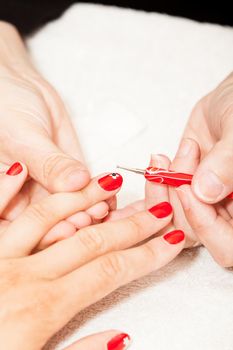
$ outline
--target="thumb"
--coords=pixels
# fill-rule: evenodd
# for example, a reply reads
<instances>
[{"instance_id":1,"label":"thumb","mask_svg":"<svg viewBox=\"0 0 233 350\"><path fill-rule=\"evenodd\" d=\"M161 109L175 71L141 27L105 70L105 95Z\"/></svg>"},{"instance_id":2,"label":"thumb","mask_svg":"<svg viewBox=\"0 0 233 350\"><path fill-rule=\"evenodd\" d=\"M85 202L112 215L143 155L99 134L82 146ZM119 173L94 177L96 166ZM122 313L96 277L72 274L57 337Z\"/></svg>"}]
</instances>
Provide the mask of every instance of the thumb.
<instances>
[{"instance_id":1,"label":"thumb","mask_svg":"<svg viewBox=\"0 0 233 350\"><path fill-rule=\"evenodd\" d=\"M127 334L123 333L120 333L116 331L106 331L108 332L104 332L92 335L84 338L74 343L70 346L63 350L85 350L89 349L102 350L124 350L128 348L130 342L130 338Z\"/></svg>"},{"instance_id":2,"label":"thumb","mask_svg":"<svg viewBox=\"0 0 233 350\"><path fill-rule=\"evenodd\" d=\"M226 125L224 126L224 130L222 138L215 144L208 154L204 157L196 171L192 183L192 188L197 197L201 200L207 203L216 203L224 198L233 191L233 118L231 122L232 125L227 125L228 129L226 132Z\"/></svg>"},{"instance_id":3,"label":"thumb","mask_svg":"<svg viewBox=\"0 0 233 350\"><path fill-rule=\"evenodd\" d=\"M84 164L78 160L65 153L57 147L47 135L41 135L35 134L33 141L30 137L30 147L27 146L19 150L21 154L19 155L21 159L27 166L31 177L45 187L50 192L66 192L79 190L89 183L90 177L88 171Z\"/></svg>"}]
</instances>

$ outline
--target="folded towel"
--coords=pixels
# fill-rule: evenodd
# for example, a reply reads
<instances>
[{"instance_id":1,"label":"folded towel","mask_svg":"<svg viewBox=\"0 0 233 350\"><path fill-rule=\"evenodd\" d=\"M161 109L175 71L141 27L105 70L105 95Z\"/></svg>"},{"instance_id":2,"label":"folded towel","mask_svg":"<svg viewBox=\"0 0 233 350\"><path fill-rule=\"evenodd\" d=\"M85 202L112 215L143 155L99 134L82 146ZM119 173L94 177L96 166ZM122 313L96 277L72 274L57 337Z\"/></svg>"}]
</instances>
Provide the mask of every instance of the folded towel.
<instances>
[{"instance_id":1,"label":"folded towel","mask_svg":"<svg viewBox=\"0 0 233 350\"><path fill-rule=\"evenodd\" d=\"M216 86L232 69L233 55L233 29L217 25L203 24L180 18L175 18L165 15L93 5L73 5L60 19L49 24L28 40L29 48L36 63L44 75L58 90L66 102L78 131L88 163L94 174L104 171L114 170L117 163L138 167L147 167L150 153L165 153L172 157L174 153L191 109L198 99ZM50 341L46 349L60 349L82 336L107 329L114 328L129 332L133 338L132 350L183 350L229 350L233 348L233 279L231 270L219 268L203 247L185 251L173 262L161 270L119 289L101 301L83 311ZM123 205L143 196L143 178L132 174L124 174L125 185L120 194L119 203Z\"/></svg>"}]
</instances>

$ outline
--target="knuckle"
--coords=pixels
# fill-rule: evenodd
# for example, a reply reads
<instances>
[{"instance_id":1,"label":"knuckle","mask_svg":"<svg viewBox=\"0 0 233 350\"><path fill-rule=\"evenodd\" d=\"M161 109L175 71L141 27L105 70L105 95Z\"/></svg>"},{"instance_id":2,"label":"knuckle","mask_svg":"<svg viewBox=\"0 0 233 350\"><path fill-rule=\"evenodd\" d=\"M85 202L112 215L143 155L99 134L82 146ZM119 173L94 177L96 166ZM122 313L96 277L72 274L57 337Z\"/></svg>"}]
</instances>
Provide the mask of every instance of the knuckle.
<instances>
[{"instance_id":1,"label":"knuckle","mask_svg":"<svg viewBox=\"0 0 233 350\"><path fill-rule=\"evenodd\" d=\"M82 202L86 207L91 205L94 201L94 196L92 197L87 189L88 188L84 188L79 191L80 197L81 195L80 202Z\"/></svg>"},{"instance_id":2,"label":"knuckle","mask_svg":"<svg viewBox=\"0 0 233 350\"><path fill-rule=\"evenodd\" d=\"M53 153L44 161L43 168L43 177L48 180L54 174L58 174L58 176L61 171L64 176L69 175L69 174L72 170L70 166L72 161L77 167L77 164L75 160L68 156L67 156L63 153L55 152L57 153ZM66 165L69 163L69 166Z\"/></svg>"},{"instance_id":3,"label":"knuckle","mask_svg":"<svg viewBox=\"0 0 233 350\"><path fill-rule=\"evenodd\" d=\"M150 241L149 242L145 244L141 247L143 256L145 256L146 260L149 261L155 261L156 258L158 258L159 253L156 253L151 244Z\"/></svg>"},{"instance_id":4,"label":"knuckle","mask_svg":"<svg viewBox=\"0 0 233 350\"><path fill-rule=\"evenodd\" d=\"M42 287L39 294L38 300L40 305L46 310L53 310L53 306L51 306L57 303L55 302L59 302L59 292L57 289L53 288L53 281L43 281L42 283Z\"/></svg>"},{"instance_id":5,"label":"knuckle","mask_svg":"<svg viewBox=\"0 0 233 350\"><path fill-rule=\"evenodd\" d=\"M103 237L96 227L94 226L90 226L88 227L83 229L78 232L77 237L77 242L83 246L84 246L85 250L89 252L93 252L100 253L104 251L105 249L105 241Z\"/></svg>"},{"instance_id":6,"label":"knuckle","mask_svg":"<svg viewBox=\"0 0 233 350\"><path fill-rule=\"evenodd\" d=\"M140 237L141 233L141 228L140 224L136 218L136 216L132 216L127 218L127 223L130 231L134 232L135 239L136 237Z\"/></svg>"},{"instance_id":7,"label":"knuckle","mask_svg":"<svg viewBox=\"0 0 233 350\"><path fill-rule=\"evenodd\" d=\"M101 264L101 274L103 275L104 279L105 280L109 281L116 280L122 280L122 279L124 275L124 271L126 271L126 261L124 256L119 252L117 253L112 253L107 255L102 259Z\"/></svg>"},{"instance_id":8,"label":"knuckle","mask_svg":"<svg viewBox=\"0 0 233 350\"><path fill-rule=\"evenodd\" d=\"M50 322L55 320L54 316L56 315L56 306L54 309L54 305L59 305L59 293L57 289L53 288L53 283L46 281L41 281L36 285L36 287L34 283L29 284L27 290L30 295L36 292L36 298L29 298L25 304L22 311L24 315L31 315L32 310L34 310L34 317L44 318L48 326Z\"/></svg>"},{"instance_id":9,"label":"knuckle","mask_svg":"<svg viewBox=\"0 0 233 350\"><path fill-rule=\"evenodd\" d=\"M50 209L46 204L45 202L41 203L37 203L32 205L26 210L25 215L31 220L39 223L42 224L46 223L48 220L48 216L49 214L50 220L53 214Z\"/></svg>"},{"instance_id":10,"label":"knuckle","mask_svg":"<svg viewBox=\"0 0 233 350\"><path fill-rule=\"evenodd\" d=\"M2 290L7 289L14 286L22 279L23 275L15 259L7 259L2 261L0 266L1 286L1 291L4 291Z\"/></svg>"}]
</instances>

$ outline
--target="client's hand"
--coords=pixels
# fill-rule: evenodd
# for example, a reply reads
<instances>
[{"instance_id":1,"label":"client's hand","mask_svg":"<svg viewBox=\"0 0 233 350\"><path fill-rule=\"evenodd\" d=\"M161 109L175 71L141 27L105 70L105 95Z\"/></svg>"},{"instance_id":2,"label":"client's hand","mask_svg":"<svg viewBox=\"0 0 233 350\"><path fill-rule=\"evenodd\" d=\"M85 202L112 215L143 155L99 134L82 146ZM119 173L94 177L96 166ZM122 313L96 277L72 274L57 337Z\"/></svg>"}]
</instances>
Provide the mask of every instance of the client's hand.
<instances>
[{"instance_id":1,"label":"client's hand","mask_svg":"<svg viewBox=\"0 0 233 350\"><path fill-rule=\"evenodd\" d=\"M116 220L120 218L126 217L141 210L144 210L160 202L169 202L172 204L174 212L172 221L169 224L165 229L173 230L177 228L184 230L186 233L186 248L196 244L198 239L185 217L182 206L179 199L175 188L160 184L146 181L145 192L145 199L133 203L122 209L111 212L107 219L108 220ZM200 160L200 151L198 145L195 141L191 139L187 141L190 148L189 154L184 158L182 153L184 145L182 144L176 155L175 159L171 162L165 155L152 155L149 166L159 167L165 169L171 169L177 171L193 174ZM165 205L161 208L161 212L166 212L166 206ZM159 232L162 234L163 230Z\"/></svg>"},{"instance_id":2,"label":"client's hand","mask_svg":"<svg viewBox=\"0 0 233 350\"><path fill-rule=\"evenodd\" d=\"M107 202L114 204L116 197L116 193L120 190L122 182L122 178L118 176L118 181L113 186L119 185L115 192L112 195L112 189L109 183L109 176L107 175L101 182L102 186L106 186L106 192L101 201L85 211L78 211L70 217L63 220L55 224L42 238L35 250L41 250L46 248L56 242L74 235L76 231L82 227L88 226L93 223L88 219L94 215L95 209L100 210L102 205L102 211L107 210L108 207ZM25 183L28 174L26 166L18 162L8 168L4 167L0 167L0 190L2 194L0 201L0 212L1 216L0 225L0 232L5 229L12 222L3 218L8 217L7 213L17 209L17 207L20 203L18 199L22 192L22 188ZM86 213L89 214L88 218L85 217ZM83 225L78 226L78 222ZM97 223L96 218L95 221Z\"/></svg>"},{"instance_id":3,"label":"client's hand","mask_svg":"<svg viewBox=\"0 0 233 350\"><path fill-rule=\"evenodd\" d=\"M80 230L74 236L59 242L40 252L33 253L38 244L47 232L59 222L79 211L83 211L100 201L115 195L122 182L121 175L110 174L93 179L85 189L74 193L60 193L47 196L40 202L29 206L17 219L0 231L0 340L6 350L25 349L41 349L47 340L70 320L77 312L100 299L120 286L149 272L160 268L175 258L184 247L184 233L180 231L169 232L160 237L152 239L136 247L134 246L143 241L167 226L172 217L172 207L166 202L166 212L161 211L161 205L154 206L148 210L142 211L128 218L113 222L108 222L87 227ZM120 335L114 339L116 331L96 338L89 338L76 344L78 349L91 348L100 349L104 347L110 350L123 349L128 340L127 335ZM1 205L2 211L7 206L7 202L19 188L26 176L26 172L22 171L19 177L8 177L3 174L1 180L7 188L11 189L11 195L6 191L4 200L1 194ZM75 345L70 349L76 349Z\"/></svg>"}]
</instances>

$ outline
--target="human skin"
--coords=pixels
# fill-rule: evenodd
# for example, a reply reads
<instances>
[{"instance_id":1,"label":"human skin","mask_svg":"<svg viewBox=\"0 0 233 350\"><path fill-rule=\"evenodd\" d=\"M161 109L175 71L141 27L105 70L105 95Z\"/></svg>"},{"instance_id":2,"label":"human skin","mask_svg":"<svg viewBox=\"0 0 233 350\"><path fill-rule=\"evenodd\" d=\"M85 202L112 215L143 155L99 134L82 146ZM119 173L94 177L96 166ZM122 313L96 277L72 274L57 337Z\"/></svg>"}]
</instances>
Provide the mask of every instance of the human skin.
<instances>
[{"instance_id":1,"label":"human skin","mask_svg":"<svg viewBox=\"0 0 233 350\"><path fill-rule=\"evenodd\" d=\"M0 240L0 340L6 349L41 349L51 336L67 323L76 313L110 293L120 286L144 275L165 265L176 257L183 248L185 243L185 237L182 231L171 232L157 238L153 238L138 246L134 246L149 238L169 224L172 218L172 208L168 202L137 213L125 219L89 226L79 230L75 235L57 243L42 251L34 252L42 238L54 225L68 217L116 194L122 184L117 177L117 188L110 183L116 184L115 175L105 174L93 179L83 190L71 193L59 193L46 196L39 202L31 205L11 223L1 225ZM97 349L107 349L112 350L125 349L126 343L119 345L119 332L115 331L92 336L72 345L71 349L84 349L94 343ZM4 210L22 185L27 176L27 169L22 163L23 171L11 177L4 172L0 177L0 188L11 188L11 192L5 190L1 197L0 208ZM110 340L118 335L117 342Z\"/></svg>"},{"instance_id":2,"label":"human skin","mask_svg":"<svg viewBox=\"0 0 233 350\"><path fill-rule=\"evenodd\" d=\"M130 204L124 208L112 211L105 220L116 220L133 214L140 210L144 210L160 202L165 201L171 202L173 207L173 217L168 226L163 230L181 228L186 232L186 247L191 247L197 243L197 237L186 220L183 209L175 189L166 185L146 181L145 188L145 198ZM189 156L184 159L181 156L181 152L177 152L175 160L171 163L168 157L162 154L152 155L148 166L158 167L165 169L171 169L193 174L199 162L200 151L196 142L192 140L192 145ZM160 234L164 233L161 229ZM183 165L181 169L180 163Z\"/></svg>"},{"instance_id":3,"label":"human skin","mask_svg":"<svg viewBox=\"0 0 233 350\"><path fill-rule=\"evenodd\" d=\"M232 166L233 160L233 74L230 74L212 91L200 100L195 106L187 123L183 136L185 139L190 138L196 141L200 148L200 156L201 160L196 169L192 183L192 189L194 194L202 201L206 203L217 203L226 197L233 189L233 170Z\"/></svg>"},{"instance_id":4,"label":"human skin","mask_svg":"<svg viewBox=\"0 0 233 350\"><path fill-rule=\"evenodd\" d=\"M153 202L156 203L163 200L171 202L174 210L173 220L169 225L170 230L178 227L186 231L186 247L191 247L202 243L209 251L217 263L224 267L233 266L233 203L232 199L225 198L233 189L233 118L233 74L231 74L218 86L211 92L199 101L193 110L185 128L183 136L176 154L172 161L163 155L153 155L149 165L186 173L195 174L191 186L182 186L176 189L168 186L151 183L147 181L146 185L145 200L134 203L124 209L114 212L107 218L112 220L129 215L148 206ZM218 178L220 179L221 185L212 182ZM221 194L216 193L220 188Z\"/></svg>"},{"instance_id":5,"label":"human skin","mask_svg":"<svg viewBox=\"0 0 233 350\"><path fill-rule=\"evenodd\" d=\"M16 160L25 163L28 169L30 177L10 206L2 215L8 220L12 220L24 210L26 206L38 200L49 193L79 190L90 182L90 175L86 167L79 142L69 116L62 100L55 90L40 74L33 65L22 40L16 30L12 25L0 21L0 146L0 162L4 165L10 165ZM43 243L43 248L49 244L61 238L59 235L61 230L66 233L65 237L72 235L77 229L90 224L104 217L110 209L115 208L115 199L104 202L98 203L92 208L88 208L85 212L79 213L59 224L49 235Z\"/></svg>"},{"instance_id":6,"label":"human skin","mask_svg":"<svg viewBox=\"0 0 233 350\"><path fill-rule=\"evenodd\" d=\"M194 176L191 186L181 186L177 192L170 188L169 191L169 198L174 207L180 213L176 217L176 224L186 230L188 236L195 238L207 248L214 259L218 264L224 267L229 267L233 266L233 203L232 199L225 198L233 189L233 101L233 74L231 74L212 91L198 102L194 108L188 121L178 151L174 160L170 165L171 169L188 172L186 168L187 159L194 158L193 167L190 171ZM180 225L182 220L184 225Z\"/></svg>"}]
</instances>

